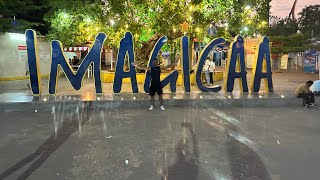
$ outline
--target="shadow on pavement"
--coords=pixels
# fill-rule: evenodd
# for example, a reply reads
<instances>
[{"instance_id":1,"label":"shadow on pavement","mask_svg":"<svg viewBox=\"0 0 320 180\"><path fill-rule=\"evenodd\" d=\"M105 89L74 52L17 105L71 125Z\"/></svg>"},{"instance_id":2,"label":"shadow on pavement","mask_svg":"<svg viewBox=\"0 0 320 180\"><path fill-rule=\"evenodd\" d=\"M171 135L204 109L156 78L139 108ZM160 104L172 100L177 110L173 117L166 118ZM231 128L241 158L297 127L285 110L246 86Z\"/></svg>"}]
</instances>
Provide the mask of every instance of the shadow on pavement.
<instances>
[{"instance_id":1,"label":"shadow on pavement","mask_svg":"<svg viewBox=\"0 0 320 180\"><path fill-rule=\"evenodd\" d=\"M234 137L230 136L232 135L227 135L227 140L226 144L228 153L229 162L232 174L232 178L242 180L242 179L249 180L271 180L271 178L263 162L257 153L244 143Z\"/></svg>"},{"instance_id":2,"label":"shadow on pavement","mask_svg":"<svg viewBox=\"0 0 320 180\"><path fill-rule=\"evenodd\" d=\"M5 171L0 174L0 179L4 179L20 169L24 168L28 163L32 163L26 170L19 175L17 179L21 180L27 178L43 164L50 156L53 153L75 132L79 129L79 121L75 118L71 117L71 119L67 119L62 122L61 126L56 133L54 133L34 152L10 167ZM92 102L83 102L85 106L81 106L81 115L84 114L83 119L85 120L81 122L82 126L89 118L88 117L94 112L88 112L91 110Z\"/></svg>"},{"instance_id":3,"label":"shadow on pavement","mask_svg":"<svg viewBox=\"0 0 320 180\"><path fill-rule=\"evenodd\" d=\"M198 141L196 135L193 130L192 124L190 123L182 123L181 126L187 129L191 136L190 140L188 139L181 138L178 143L176 147L176 153L177 157L176 161L173 165L168 167L167 173L164 173L168 175L167 176L163 176L162 175L161 180L215 180L207 174L204 169L203 169L198 165L200 164L199 159L199 152ZM187 148L191 145L192 152ZM190 142L190 144L187 143Z\"/></svg>"}]
</instances>

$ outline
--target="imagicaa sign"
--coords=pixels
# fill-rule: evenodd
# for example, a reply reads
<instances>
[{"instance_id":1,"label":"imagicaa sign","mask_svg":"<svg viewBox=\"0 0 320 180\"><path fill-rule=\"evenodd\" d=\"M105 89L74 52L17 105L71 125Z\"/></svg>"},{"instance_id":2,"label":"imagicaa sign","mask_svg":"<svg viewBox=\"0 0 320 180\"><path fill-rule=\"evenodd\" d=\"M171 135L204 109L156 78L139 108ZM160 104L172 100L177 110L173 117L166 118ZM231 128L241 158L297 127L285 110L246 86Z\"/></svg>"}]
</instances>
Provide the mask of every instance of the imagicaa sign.
<instances>
[{"instance_id":1,"label":"imagicaa sign","mask_svg":"<svg viewBox=\"0 0 320 180\"><path fill-rule=\"evenodd\" d=\"M235 79L239 79L241 92L249 92L249 87L251 92L259 92L261 80L263 80L267 91L273 92L270 52L269 39L265 36L259 45L256 50L252 72L254 73L248 89L247 76L244 54L244 41L241 36L237 36L231 44L229 50L226 75L224 79L224 90L232 93ZM102 93L101 70L101 50L106 39L106 34L100 32L96 37L93 45L89 52L82 62L79 68L76 72L72 69L68 61L63 54L62 44L57 40L51 41L51 55L52 59L49 80L49 94L54 94L57 92L58 76L58 66L62 68L67 78L75 90L80 90L86 70L92 65L95 84L96 93ZM123 78L131 78L132 93L139 93L137 83L135 67L131 64L135 59L132 33L127 32L121 40L117 60L116 68L113 85L113 92L117 94L121 92ZM32 93L35 95L41 95L41 86L39 62L40 61L38 53L36 34L34 30L26 30L26 36L27 54L28 58L31 86ZM196 66L195 71L196 85L201 92L217 92L221 90L221 86L210 88L203 85L201 81L201 71L205 62L206 58L214 47L225 42L224 38L217 38L210 41L202 51ZM184 36L181 39L181 51L183 86L185 92L191 92L189 61L189 44L188 37ZM176 84L179 74L178 70L174 70L161 82L163 87L169 84L172 92L176 92ZM163 36L156 43L150 55L148 66L153 62L150 61L156 58L160 50L167 41L167 37ZM144 91L149 93L149 87L151 79L150 71L145 72ZM123 71L123 68L126 54L128 54L129 64L130 66L129 71Z\"/></svg>"}]
</instances>

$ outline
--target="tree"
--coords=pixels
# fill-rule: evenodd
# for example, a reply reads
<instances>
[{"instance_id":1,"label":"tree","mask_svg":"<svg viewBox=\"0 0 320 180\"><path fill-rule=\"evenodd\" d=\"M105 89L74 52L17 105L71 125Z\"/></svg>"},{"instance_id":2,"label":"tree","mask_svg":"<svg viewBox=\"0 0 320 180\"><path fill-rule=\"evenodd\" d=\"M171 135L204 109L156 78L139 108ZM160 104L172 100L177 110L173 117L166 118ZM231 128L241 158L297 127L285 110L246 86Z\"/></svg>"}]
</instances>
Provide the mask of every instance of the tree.
<instances>
[{"instance_id":1,"label":"tree","mask_svg":"<svg viewBox=\"0 0 320 180\"><path fill-rule=\"evenodd\" d=\"M297 20L292 19L288 18L282 19L278 17L271 17L271 21L273 21L270 25L269 29L267 34L270 36L288 36L297 33L299 29L298 27L299 25Z\"/></svg>"},{"instance_id":2,"label":"tree","mask_svg":"<svg viewBox=\"0 0 320 180\"><path fill-rule=\"evenodd\" d=\"M311 5L304 8L303 9L301 13L298 14L300 15L299 22L299 27L302 33L311 35L312 36L320 36L320 5Z\"/></svg>"},{"instance_id":3,"label":"tree","mask_svg":"<svg viewBox=\"0 0 320 180\"><path fill-rule=\"evenodd\" d=\"M233 34L239 34L247 36L251 36L257 33L264 34L268 27L269 11L270 8L269 5L271 1L269 0L246 1L226 0L206 0L202 2L203 8L202 10L206 17L213 20L214 24L221 27L221 26L225 25L228 31L233 32Z\"/></svg>"},{"instance_id":4,"label":"tree","mask_svg":"<svg viewBox=\"0 0 320 180\"><path fill-rule=\"evenodd\" d=\"M287 54L291 52L303 52L307 49L308 43L309 45L312 41L310 40L310 36L306 35L300 34L295 33L288 36L278 35L280 36L271 36L269 37L272 43L271 47L271 51L273 54L277 54L281 56L285 54Z\"/></svg>"},{"instance_id":5,"label":"tree","mask_svg":"<svg viewBox=\"0 0 320 180\"><path fill-rule=\"evenodd\" d=\"M145 64L154 45L162 35L166 35L168 38L167 46L163 48L171 52L172 59L179 50L179 41L176 39L184 34L190 37L190 43L195 38L202 41L208 38L207 29L215 27L218 32L216 35L223 36L229 38L229 30L237 34L241 32L245 35L250 35L261 31L267 27L268 4L269 1L260 0L248 3L240 2L233 0L192 0L188 1L174 0L111 0L107 1L91 0L72 0L68 1L60 0L52 0L48 2L51 10L46 14L45 19L50 25L51 29L48 35L49 39L58 39L67 45L72 45L76 43L86 43L89 39L93 41L93 36L98 32L105 32L107 35L107 45L114 47L118 46L120 40L126 31L131 31L135 39L136 59ZM248 26L243 26L242 22L239 18L246 22ZM262 19L261 23L256 23Z\"/></svg>"},{"instance_id":6,"label":"tree","mask_svg":"<svg viewBox=\"0 0 320 180\"><path fill-rule=\"evenodd\" d=\"M47 36L48 39L59 39L64 45L71 46L77 44L83 44L91 41L94 39L98 32L105 32L109 30L104 28L102 15L103 11L100 5L96 3L93 3L90 1L72 0L68 1L56 0L52 0L48 2L50 6L50 11L46 14L44 19L50 24L50 28L49 32Z\"/></svg>"},{"instance_id":7,"label":"tree","mask_svg":"<svg viewBox=\"0 0 320 180\"><path fill-rule=\"evenodd\" d=\"M267 34L269 37L271 42L271 52L280 56L280 57L285 54L287 54L290 52L304 52L307 46L310 42L310 36L298 33L298 21L288 18L282 19L278 17L271 17L271 23Z\"/></svg>"},{"instance_id":8,"label":"tree","mask_svg":"<svg viewBox=\"0 0 320 180\"><path fill-rule=\"evenodd\" d=\"M319 42L318 44L320 38L315 36L320 32L319 27L320 29L320 5L311 5L303 9L301 13L299 13L300 17L299 20L296 20L288 18L282 19L278 17L271 17L271 23L268 31L268 35L272 43L271 50L272 54L278 54L281 56L290 52L303 52L307 49L320 49ZM311 36L313 32L313 37Z\"/></svg>"}]
</instances>

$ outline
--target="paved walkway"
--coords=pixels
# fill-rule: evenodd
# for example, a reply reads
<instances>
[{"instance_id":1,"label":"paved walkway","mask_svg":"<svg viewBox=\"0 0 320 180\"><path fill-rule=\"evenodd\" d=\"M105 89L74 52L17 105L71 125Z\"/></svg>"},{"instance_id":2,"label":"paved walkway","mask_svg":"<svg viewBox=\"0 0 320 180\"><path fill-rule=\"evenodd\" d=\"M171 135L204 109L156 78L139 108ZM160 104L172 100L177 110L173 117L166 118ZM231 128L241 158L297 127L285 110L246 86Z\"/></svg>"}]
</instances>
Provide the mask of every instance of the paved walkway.
<instances>
[{"instance_id":1,"label":"paved walkway","mask_svg":"<svg viewBox=\"0 0 320 180\"><path fill-rule=\"evenodd\" d=\"M93 79L85 79L83 89L76 94L64 77L60 79L58 96L49 96L33 97L27 87L27 81L0 82L0 179L42 179L51 180L64 179L68 180L77 179L147 180L213 180L228 179L251 180L282 180L319 179L319 155L320 147L318 141L320 137L319 108L308 109L301 107L301 99L286 97L289 93L292 97L295 87L307 80L317 80L317 74L291 73L273 73L275 93L269 94L239 95L237 88L233 94L215 93L201 93L192 85L192 93L181 93L182 87L178 86L178 92L174 94L168 93L164 95L167 108L165 112L160 111L157 102L154 111L148 111L148 95L142 93L133 95L129 84L124 84L124 94L112 94L112 84L104 83L104 95L94 95ZM47 80L43 79L43 92L47 92ZM293 107L279 106L279 103L285 105L294 103Z\"/></svg>"},{"instance_id":2,"label":"paved walkway","mask_svg":"<svg viewBox=\"0 0 320 180\"><path fill-rule=\"evenodd\" d=\"M277 107L273 108L213 108L209 106L206 108L195 106L169 108L164 113L157 109L150 113L147 109L128 109L124 108L110 109L106 107L92 109L88 103L72 110L62 108L55 106L52 112L35 111L13 112L1 113L0 144L0 179L9 179L82 180L96 179L127 180L218 180L226 179L253 180L315 180L319 178L320 155L319 135L320 130L319 111L315 109L307 109L299 107L281 108Z\"/></svg>"}]
</instances>

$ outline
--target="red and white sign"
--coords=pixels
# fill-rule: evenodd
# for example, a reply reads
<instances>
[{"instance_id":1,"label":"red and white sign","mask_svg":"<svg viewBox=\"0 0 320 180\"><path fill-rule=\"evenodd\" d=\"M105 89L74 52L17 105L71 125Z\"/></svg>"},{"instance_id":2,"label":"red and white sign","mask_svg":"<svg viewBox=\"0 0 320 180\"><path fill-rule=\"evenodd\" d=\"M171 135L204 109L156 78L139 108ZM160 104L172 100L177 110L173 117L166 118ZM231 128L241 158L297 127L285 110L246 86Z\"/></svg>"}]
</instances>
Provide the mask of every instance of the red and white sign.
<instances>
[{"instance_id":1,"label":"red and white sign","mask_svg":"<svg viewBox=\"0 0 320 180\"><path fill-rule=\"evenodd\" d=\"M20 45L18 45L18 50L26 50L26 46Z\"/></svg>"},{"instance_id":2,"label":"red and white sign","mask_svg":"<svg viewBox=\"0 0 320 180\"><path fill-rule=\"evenodd\" d=\"M25 63L27 60L27 51L26 51L27 49L25 45L18 45L18 61L22 63Z\"/></svg>"}]
</instances>

